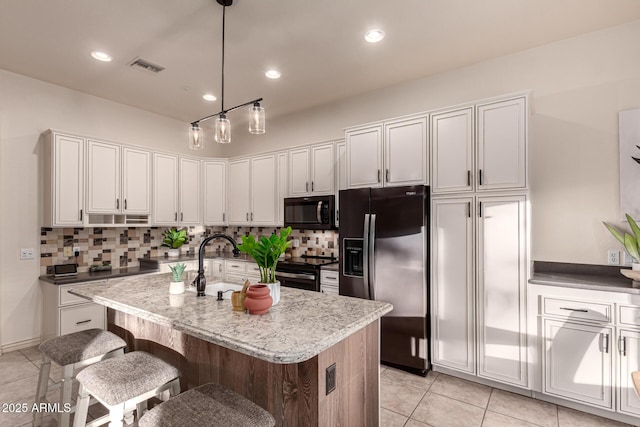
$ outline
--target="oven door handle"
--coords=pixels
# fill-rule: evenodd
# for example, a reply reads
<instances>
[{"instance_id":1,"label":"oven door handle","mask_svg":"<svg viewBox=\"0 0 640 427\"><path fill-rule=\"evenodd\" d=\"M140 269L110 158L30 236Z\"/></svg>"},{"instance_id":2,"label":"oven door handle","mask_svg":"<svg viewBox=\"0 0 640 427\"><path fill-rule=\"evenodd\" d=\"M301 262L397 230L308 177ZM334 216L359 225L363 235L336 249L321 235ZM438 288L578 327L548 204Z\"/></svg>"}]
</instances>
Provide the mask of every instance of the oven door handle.
<instances>
[{"instance_id":1,"label":"oven door handle","mask_svg":"<svg viewBox=\"0 0 640 427\"><path fill-rule=\"evenodd\" d=\"M276 277L279 276L286 278L298 279L313 280L315 281L316 278L315 275L309 274L292 273L284 272L280 272L276 271Z\"/></svg>"}]
</instances>

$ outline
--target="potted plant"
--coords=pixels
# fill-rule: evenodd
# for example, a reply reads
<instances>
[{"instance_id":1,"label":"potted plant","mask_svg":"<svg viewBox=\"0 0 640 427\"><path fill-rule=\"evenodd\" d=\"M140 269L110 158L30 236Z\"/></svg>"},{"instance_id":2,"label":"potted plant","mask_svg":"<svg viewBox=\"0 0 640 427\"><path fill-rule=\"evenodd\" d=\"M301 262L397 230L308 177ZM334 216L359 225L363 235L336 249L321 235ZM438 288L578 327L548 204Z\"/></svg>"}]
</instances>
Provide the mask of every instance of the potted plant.
<instances>
[{"instance_id":1,"label":"potted plant","mask_svg":"<svg viewBox=\"0 0 640 427\"><path fill-rule=\"evenodd\" d=\"M237 247L241 252L245 253L255 260L258 265L260 273L260 283L265 284L270 288L274 306L279 301L280 287L280 283L276 280L275 271L279 259L291 242L287 240L292 231L291 227L281 228L279 235L273 234L269 237L262 236L258 239L250 234L246 236L242 237L242 243Z\"/></svg>"},{"instance_id":2,"label":"potted plant","mask_svg":"<svg viewBox=\"0 0 640 427\"><path fill-rule=\"evenodd\" d=\"M180 253L179 249L187 240L187 234L186 229L182 229L178 230L176 228L172 228L167 230L163 233L163 241L162 246L169 248L168 255L170 257L178 257Z\"/></svg>"},{"instance_id":3,"label":"potted plant","mask_svg":"<svg viewBox=\"0 0 640 427\"><path fill-rule=\"evenodd\" d=\"M621 242L624 247L629 254L635 261L632 265L632 270L640 270L640 228L630 215L626 213L626 217L633 234L630 234L626 232L622 233L617 229L604 221L603 223L616 239Z\"/></svg>"},{"instance_id":4,"label":"potted plant","mask_svg":"<svg viewBox=\"0 0 640 427\"><path fill-rule=\"evenodd\" d=\"M170 283L169 294L180 294L184 293L185 289L183 278L183 273L186 268L186 264L182 263L180 263L173 265L168 265L172 273L172 282Z\"/></svg>"}]
</instances>

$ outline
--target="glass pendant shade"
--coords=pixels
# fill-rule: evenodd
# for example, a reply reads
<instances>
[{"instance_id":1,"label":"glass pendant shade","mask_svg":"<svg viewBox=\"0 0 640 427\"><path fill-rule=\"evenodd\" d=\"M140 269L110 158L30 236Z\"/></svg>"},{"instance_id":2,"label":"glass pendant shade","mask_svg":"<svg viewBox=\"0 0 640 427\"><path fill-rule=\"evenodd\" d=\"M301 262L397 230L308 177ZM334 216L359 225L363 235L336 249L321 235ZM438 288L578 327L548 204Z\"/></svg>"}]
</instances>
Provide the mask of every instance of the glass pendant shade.
<instances>
[{"instance_id":1,"label":"glass pendant shade","mask_svg":"<svg viewBox=\"0 0 640 427\"><path fill-rule=\"evenodd\" d=\"M265 133L265 110L257 102L250 108L249 125L249 132L252 134L261 134Z\"/></svg>"},{"instance_id":2,"label":"glass pendant shade","mask_svg":"<svg viewBox=\"0 0 640 427\"><path fill-rule=\"evenodd\" d=\"M226 144L231 142L230 133L230 122L223 113L216 119L215 130L215 134L214 138L216 142Z\"/></svg>"},{"instance_id":3,"label":"glass pendant shade","mask_svg":"<svg viewBox=\"0 0 640 427\"><path fill-rule=\"evenodd\" d=\"M203 129L196 125L191 125L189 132L189 148L193 150L201 150L205 147L203 147L204 138Z\"/></svg>"}]
</instances>

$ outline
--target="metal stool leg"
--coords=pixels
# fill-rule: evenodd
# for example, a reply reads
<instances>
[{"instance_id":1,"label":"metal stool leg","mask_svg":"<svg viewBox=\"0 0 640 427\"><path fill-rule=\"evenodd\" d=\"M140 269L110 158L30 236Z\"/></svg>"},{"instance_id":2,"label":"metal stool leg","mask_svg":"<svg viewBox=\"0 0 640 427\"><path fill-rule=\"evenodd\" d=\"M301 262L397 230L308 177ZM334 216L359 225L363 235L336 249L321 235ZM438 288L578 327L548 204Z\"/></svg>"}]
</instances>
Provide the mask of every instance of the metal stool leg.
<instances>
[{"instance_id":1,"label":"metal stool leg","mask_svg":"<svg viewBox=\"0 0 640 427\"><path fill-rule=\"evenodd\" d=\"M39 404L45 401L45 397L47 392L51 363L51 359L45 355L43 355L43 362L40 368L39 377L35 401L39 408ZM33 426L36 427L40 426L42 421L42 413L39 409L33 413Z\"/></svg>"}]
</instances>

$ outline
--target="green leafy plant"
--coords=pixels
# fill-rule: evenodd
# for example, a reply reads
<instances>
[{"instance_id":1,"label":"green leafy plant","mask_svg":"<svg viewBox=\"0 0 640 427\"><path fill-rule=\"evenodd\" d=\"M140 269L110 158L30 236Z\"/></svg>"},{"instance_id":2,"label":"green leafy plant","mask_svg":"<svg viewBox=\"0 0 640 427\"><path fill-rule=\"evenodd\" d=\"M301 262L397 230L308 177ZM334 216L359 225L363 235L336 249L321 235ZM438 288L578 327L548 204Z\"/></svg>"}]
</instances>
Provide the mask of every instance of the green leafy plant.
<instances>
[{"instance_id":1,"label":"green leafy plant","mask_svg":"<svg viewBox=\"0 0 640 427\"><path fill-rule=\"evenodd\" d=\"M184 271L186 268L186 264L182 263L178 263L173 266L169 264L169 267L172 273L173 277L173 282L181 282Z\"/></svg>"},{"instance_id":2,"label":"green leafy plant","mask_svg":"<svg viewBox=\"0 0 640 427\"><path fill-rule=\"evenodd\" d=\"M640 262L640 228L630 215L626 214L627 221L629 222L633 235L626 232L622 233L617 229L604 221L603 223L616 239L622 243L626 250L636 262Z\"/></svg>"},{"instance_id":3,"label":"green leafy plant","mask_svg":"<svg viewBox=\"0 0 640 427\"><path fill-rule=\"evenodd\" d=\"M186 229L177 230L176 228L172 228L167 230L163 233L163 241L162 246L168 247L172 249L177 249L181 247L187 240L187 234Z\"/></svg>"},{"instance_id":4,"label":"green leafy plant","mask_svg":"<svg viewBox=\"0 0 640 427\"><path fill-rule=\"evenodd\" d=\"M273 234L269 237L262 236L258 239L252 235L242 237L242 243L237 247L240 251L247 254L253 258L258 265L260 271L261 283L276 283L275 270L279 257L284 253L291 242L287 240L292 231L291 227L281 228L279 235Z\"/></svg>"}]
</instances>

